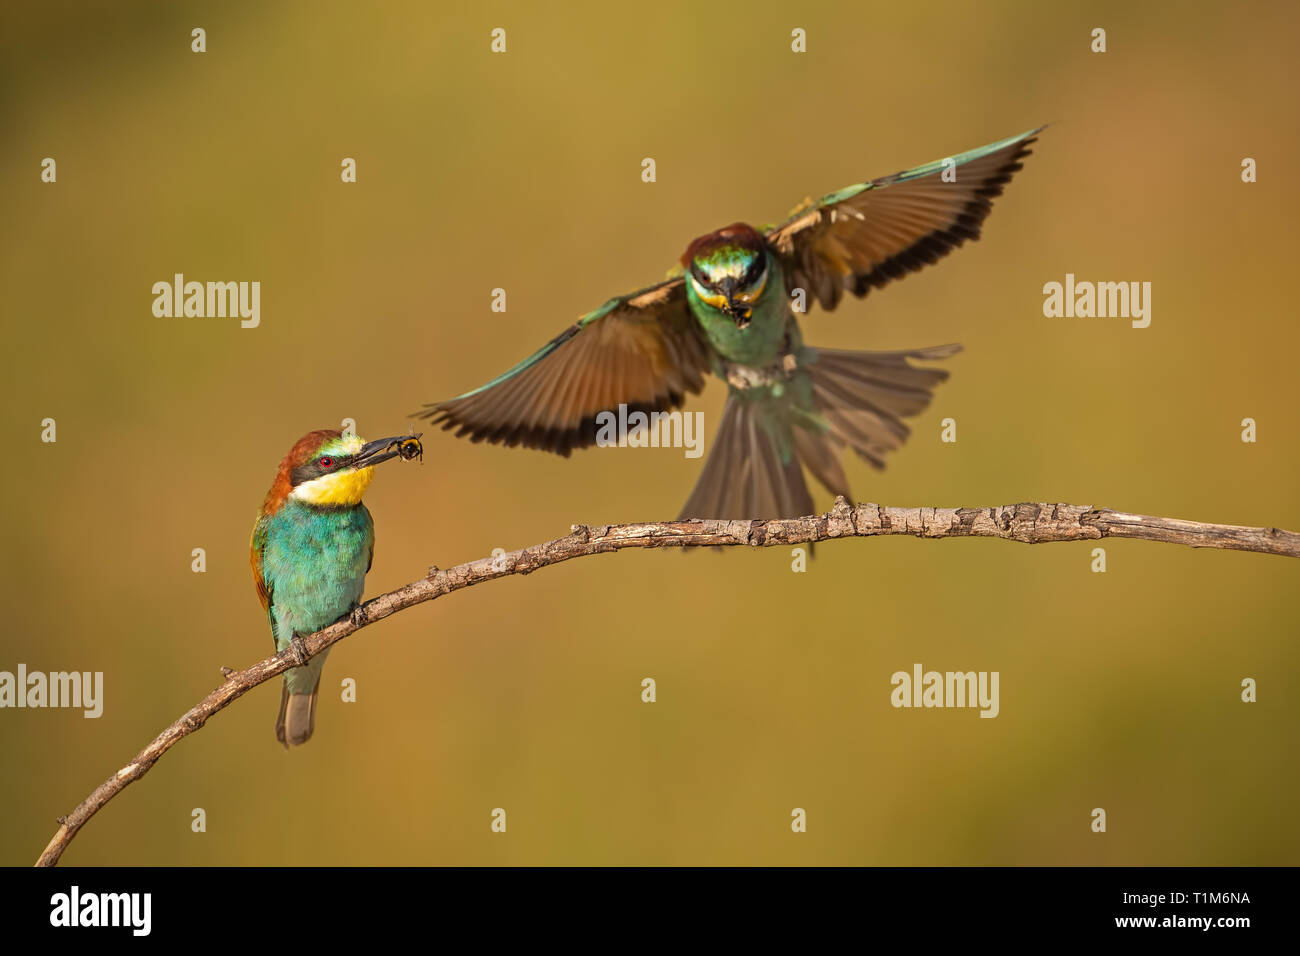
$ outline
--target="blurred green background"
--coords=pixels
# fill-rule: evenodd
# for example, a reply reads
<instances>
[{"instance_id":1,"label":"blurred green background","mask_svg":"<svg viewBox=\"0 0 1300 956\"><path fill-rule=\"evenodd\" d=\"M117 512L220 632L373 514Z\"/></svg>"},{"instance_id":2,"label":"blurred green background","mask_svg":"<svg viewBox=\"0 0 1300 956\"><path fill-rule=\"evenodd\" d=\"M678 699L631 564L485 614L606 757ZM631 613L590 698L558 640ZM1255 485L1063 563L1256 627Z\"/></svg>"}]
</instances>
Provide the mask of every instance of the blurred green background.
<instances>
[{"instance_id":1,"label":"blurred green background","mask_svg":"<svg viewBox=\"0 0 1300 956\"><path fill-rule=\"evenodd\" d=\"M219 665L244 667L272 650L247 566L248 530L281 456L303 432L351 418L368 438L406 431L409 411L483 383L608 297L659 279L692 237L732 221L773 222L801 199L1053 122L976 242L922 273L803 323L811 344L858 349L965 343L949 381L885 473L847 462L857 496L892 505L984 506L1043 499L1219 522L1300 528L1295 366L1297 7L1279 4L812 4L720 2L554 8L545 5L28 3L6 7L0 41L5 318L5 604L0 669L104 671L106 712L0 710L0 864L30 864L68 810L220 680ZM830 543L797 575L788 551L625 552L487 584L402 613L337 645L326 667L315 739L288 755L273 740L279 681L257 688L176 748L88 824L63 858L70 864L1232 864L1297 864L1297 563L1268 556L1109 540L1107 574L1090 573L1091 545L888 539ZM678 450L588 451L570 458L474 445L427 431L424 465L385 465L368 496L378 540L368 597L445 566L563 535L571 524L673 517L701 468ZM891 709L889 675L913 665L1001 671L1001 715ZM1041 286L1070 272L1082 279L1152 281L1153 323L1043 318ZM153 317L151 285L178 271L195 280L260 280L262 323ZM711 437L725 392L717 381L696 402ZM489 53L491 28L507 29L508 53ZM1238 700L1245 676L1260 682L1257 705ZM808 810L808 833L790 833L791 808ZM508 834L489 832L492 808L507 809ZM1107 28L1109 53L1088 51L1095 26ZM1110 814L1105 836L1089 831L1092 807ZM340 160L357 159L358 183L340 183ZM507 288L509 312L489 311L492 288ZM1239 181L1245 156L1259 161L1258 184ZM58 420L57 445L38 439L45 416ZM658 703L640 703L645 676L658 679ZM940 420L952 416L959 442L940 444ZM790 53L792 28L807 30L808 53ZM45 156L57 159L57 184L39 182ZM1245 416L1258 421L1258 444L1240 442ZM342 678L356 678L358 702L339 701ZM656 158L658 183L640 182L644 156ZM207 29L207 53L190 52L194 26ZM190 832L192 808L206 809L207 833ZM207 573L190 572L194 547L207 549Z\"/></svg>"}]
</instances>

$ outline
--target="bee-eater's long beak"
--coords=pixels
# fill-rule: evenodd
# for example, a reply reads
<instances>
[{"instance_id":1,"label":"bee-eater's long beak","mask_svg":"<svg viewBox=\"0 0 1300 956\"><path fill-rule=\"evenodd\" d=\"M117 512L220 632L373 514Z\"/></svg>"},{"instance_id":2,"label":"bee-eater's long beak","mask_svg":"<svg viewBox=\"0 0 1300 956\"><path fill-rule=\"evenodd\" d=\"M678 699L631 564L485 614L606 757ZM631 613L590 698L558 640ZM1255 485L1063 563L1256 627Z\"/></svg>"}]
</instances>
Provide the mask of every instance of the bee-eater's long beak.
<instances>
[{"instance_id":1,"label":"bee-eater's long beak","mask_svg":"<svg viewBox=\"0 0 1300 956\"><path fill-rule=\"evenodd\" d=\"M721 291L726 300L725 310L735 321L738 328L743 328L749 323L752 310L752 306L748 303L736 300L737 283L735 278L728 276L723 278L720 284Z\"/></svg>"},{"instance_id":2,"label":"bee-eater's long beak","mask_svg":"<svg viewBox=\"0 0 1300 956\"><path fill-rule=\"evenodd\" d=\"M405 458L413 457L422 450L419 440L422 433L411 435L396 436L369 442L362 446L350 465L355 468L371 467L400 455ZM414 440L414 447L408 444Z\"/></svg>"}]
</instances>

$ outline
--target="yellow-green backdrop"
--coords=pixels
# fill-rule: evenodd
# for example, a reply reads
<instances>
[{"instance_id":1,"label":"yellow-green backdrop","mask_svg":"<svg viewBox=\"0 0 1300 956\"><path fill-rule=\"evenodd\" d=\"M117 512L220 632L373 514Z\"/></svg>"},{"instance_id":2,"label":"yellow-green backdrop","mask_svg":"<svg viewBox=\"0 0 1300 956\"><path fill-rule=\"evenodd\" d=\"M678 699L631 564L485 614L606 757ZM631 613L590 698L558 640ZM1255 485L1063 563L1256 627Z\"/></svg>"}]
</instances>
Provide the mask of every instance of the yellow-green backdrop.
<instances>
[{"instance_id":1,"label":"yellow-green backdrop","mask_svg":"<svg viewBox=\"0 0 1300 956\"><path fill-rule=\"evenodd\" d=\"M835 4L668 2L632 5L21 3L7 9L0 41L5 533L0 669L104 671L105 712L97 721L68 710L0 710L0 864L33 861L63 814L221 678L272 649L247 566L248 531L280 457L303 432L353 418L365 437L406 431L408 412L486 381L609 296L659 279L693 236L738 219L773 222L801 199L1053 122L995 210L981 240L922 273L803 323L811 344L870 349L965 343L950 379L885 473L847 463L857 497L894 505L991 505L1040 499L1239 524L1300 528L1296 402L1296 8L1281 4ZM617 553L485 585L403 613L336 646L327 665L315 739L289 754L272 737L279 686L261 686L182 743L87 825L64 858L78 864L906 864L1293 864L1300 861L1296 785L1298 564L1270 556L1108 540L1106 573L1092 573L1091 542L1031 548L992 540L832 542L798 575L787 550ZM673 517L701 467L678 450L586 451L568 459L427 435L424 465L385 465L367 498L378 532L369 596L452 564L564 534L571 524ZM1001 672L1001 715L892 709L888 676L914 665ZM197 280L260 280L262 323L153 317L151 285L178 272ZM1043 317L1042 285L1065 277L1152 282L1152 323ZM693 404L714 431L725 389L716 381ZM808 811L808 833L791 833L792 808ZM642 678L658 680L658 702L641 703ZM358 182L341 183L342 158L357 159ZM1239 700L1245 677L1258 680L1258 703ZM496 807L508 811L507 834L489 832ZM494 27L506 29L507 53L489 52ZM1258 183L1241 182L1243 158L1258 161ZM957 420L958 442L939 442L945 417ZM642 158L657 160L657 183L641 182ZM343 678L356 679L357 703L338 699ZM807 53L791 52L792 29L807 30ZM508 290L506 314L489 310L496 287ZM1105 835L1089 828L1095 807L1109 813ZM41 182L43 158L57 160L57 182ZM1107 30L1107 52L1090 52L1095 27ZM206 53L191 52L192 28L206 30ZM40 439L44 418L57 420L57 443ZM1258 442L1240 440L1245 417L1257 421Z\"/></svg>"}]
</instances>

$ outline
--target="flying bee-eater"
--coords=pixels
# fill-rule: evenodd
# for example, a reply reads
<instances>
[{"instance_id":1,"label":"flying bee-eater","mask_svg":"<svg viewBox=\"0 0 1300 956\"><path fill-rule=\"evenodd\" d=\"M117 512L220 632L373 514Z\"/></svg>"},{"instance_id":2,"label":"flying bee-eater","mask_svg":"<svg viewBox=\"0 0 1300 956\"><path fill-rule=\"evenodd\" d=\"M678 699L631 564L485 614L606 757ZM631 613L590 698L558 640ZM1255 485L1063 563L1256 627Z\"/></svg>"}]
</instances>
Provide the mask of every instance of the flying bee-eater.
<instances>
[{"instance_id":1,"label":"flying bee-eater","mask_svg":"<svg viewBox=\"0 0 1300 956\"><path fill-rule=\"evenodd\" d=\"M728 382L728 397L710 454L680 517L687 518L768 518L806 515L814 511L801 463L833 494L851 497L841 458L846 445L877 469L910 433L902 418L924 411L947 372L908 361L944 359L960 349L959 344L887 353L817 349L804 345L796 317L814 299L826 310L834 309L847 291L858 297L936 261L966 241L977 239L995 198L1021 165L1041 127L981 148L807 200L781 224L760 230L739 222L693 240L681 258L681 270L665 281L608 301L584 316L532 355L480 388L415 413L473 440L542 449L566 456L574 449L608 441L610 414L666 413L703 388L708 371Z\"/></svg>"},{"instance_id":2,"label":"flying bee-eater","mask_svg":"<svg viewBox=\"0 0 1300 956\"><path fill-rule=\"evenodd\" d=\"M315 430L298 440L281 462L252 530L250 559L257 594L268 617L277 653L296 645L302 655L301 638L331 624L359 606L373 557L374 534L372 518L361 499L372 481L374 466L395 457L413 458L420 447L418 436L399 436L366 443L358 437L335 430ZM305 663L285 672L275 737L287 748L307 741L313 733L318 689L328 648Z\"/></svg>"}]
</instances>

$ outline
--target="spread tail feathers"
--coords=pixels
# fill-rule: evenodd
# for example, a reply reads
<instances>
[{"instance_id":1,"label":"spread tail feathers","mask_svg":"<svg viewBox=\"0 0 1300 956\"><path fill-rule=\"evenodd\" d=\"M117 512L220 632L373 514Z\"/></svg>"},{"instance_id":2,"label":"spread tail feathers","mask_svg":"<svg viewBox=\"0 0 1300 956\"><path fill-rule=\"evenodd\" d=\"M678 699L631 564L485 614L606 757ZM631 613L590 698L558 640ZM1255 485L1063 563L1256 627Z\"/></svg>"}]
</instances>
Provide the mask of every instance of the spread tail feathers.
<instances>
[{"instance_id":1,"label":"spread tail feathers","mask_svg":"<svg viewBox=\"0 0 1300 956\"><path fill-rule=\"evenodd\" d=\"M784 463L760 417L763 411L761 402L739 397L734 391L728 397L714 443L693 492L683 508L680 518L733 518L794 517L811 513L812 501L795 454L788 454ZM782 421L781 426L788 430L789 425Z\"/></svg>"},{"instance_id":2,"label":"spread tail feathers","mask_svg":"<svg viewBox=\"0 0 1300 956\"><path fill-rule=\"evenodd\" d=\"M947 370L912 366L907 359L937 360L949 357L961 349L954 344L923 349L891 352L862 352L822 349L811 350L811 360L805 366L811 379L814 401L818 412L829 425L828 437L840 448L846 445L875 467L883 469L885 455L901 446L911 432L901 418L918 414L929 405L934 388L949 376ZM805 459L810 468L832 493L848 496L842 473L821 475L811 460ZM809 438L816 442L819 436L809 434ZM837 488L833 477L841 480Z\"/></svg>"},{"instance_id":3,"label":"spread tail feathers","mask_svg":"<svg viewBox=\"0 0 1300 956\"><path fill-rule=\"evenodd\" d=\"M813 504L800 467L801 463L833 494L852 498L840 457L846 445L876 468L883 468L886 454L900 447L911 432L901 419L921 412L930 404L933 389L949 376L947 370L912 366L908 359L938 360L960 352L959 344L905 351L881 352L805 349L800 357L800 371L808 376L815 413L825 425L824 431L808 428L784 415L772 415L770 402L749 399L734 390L728 397L713 446L696 485L681 514L680 518L785 518L812 514ZM783 456L772 433L777 430L791 437Z\"/></svg>"},{"instance_id":4,"label":"spread tail feathers","mask_svg":"<svg viewBox=\"0 0 1300 956\"><path fill-rule=\"evenodd\" d=\"M290 693L287 682L282 690L282 698L276 725L276 738L287 748L305 743L313 734L319 683L308 694Z\"/></svg>"}]
</instances>

